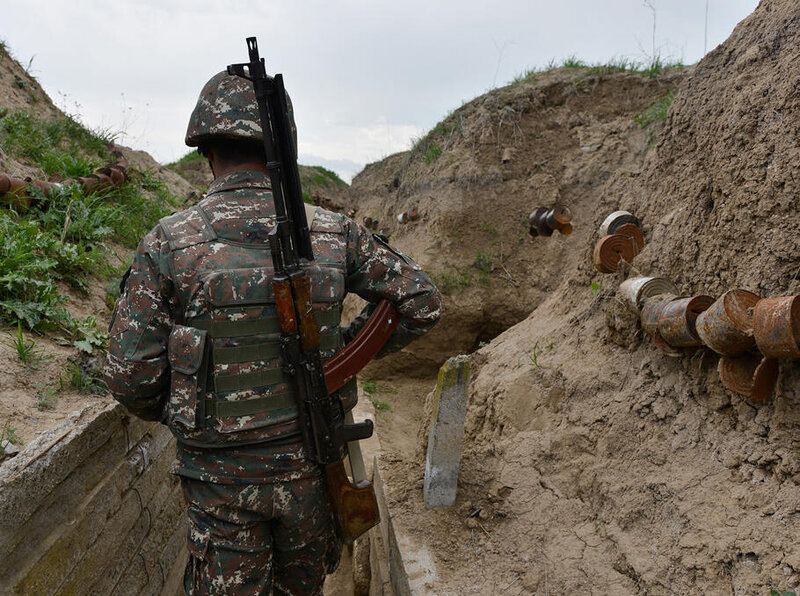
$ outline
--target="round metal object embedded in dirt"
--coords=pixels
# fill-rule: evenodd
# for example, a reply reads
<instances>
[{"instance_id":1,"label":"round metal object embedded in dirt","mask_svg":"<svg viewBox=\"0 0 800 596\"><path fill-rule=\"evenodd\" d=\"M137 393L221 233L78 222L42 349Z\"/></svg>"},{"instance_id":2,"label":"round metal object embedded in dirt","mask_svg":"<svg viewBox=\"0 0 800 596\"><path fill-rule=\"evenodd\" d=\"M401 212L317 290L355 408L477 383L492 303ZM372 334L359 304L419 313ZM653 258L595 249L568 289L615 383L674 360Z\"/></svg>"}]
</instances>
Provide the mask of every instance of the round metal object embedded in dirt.
<instances>
[{"instance_id":1,"label":"round metal object embedded in dirt","mask_svg":"<svg viewBox=\"0 0 800 596\"><path fill-rule=\"evenodd\" d=\"M641 228L631 223L626 223L621 225L615 229L614 234L627 236L632 239L636 248L636 254L640 253L645 245L644 237Z\"/></svg>"},{"instance_id":2,"label":"round metal object embedded in dirt","mask_svg":"<svg viewBox=\"0 0 800 596\"><path fill-rule=\"evenodd\" d=\"M762 299L755 305L753 320L753 331L756 343L760 351L767 357L795 359L800 358L800 296L784 296L786 297L768 298Z\"/></svg>"},{"instance_id":3,"label":"round metal object embedded in dirt","mask_svg":"<svg viewBox=\"0 0 800 596\"><path fill-rule=\"evenodd\" d=\"M667 294L646 298L643 302L640 318L642 328L652 339L658 331L658 324L664 309L668 303L676 299L676 296Z\"/></svg>"},{"instance_id":4,"label":"round metal object embedded in dirt","mask_svg":"<svg viewBox=\"0 0 800 596\"><path fill-rule=\"evenodd\" d=\"M678 289L669 279L661 277L634 277L626 280L619 285L619 294L634 308L641 309L645 300L651 297L664 294L668 294L674 297L678 295Z\"/></svg>"},{"instance_id":5,"label":"round metal object embedded in dirt","mask_svg":"<svg viewBox=\"0 0 800 596\"><path fill-rule=\"evenodd\" d=\"M593 258L594 264L598 271L605 273L615 273L620 263L625 263L630 264L637 253L633 240L627 236L619 235L609 235L600 239L595 246L593 254Z\"/></svg>"},{"instance_id":6,"label":"round metal object embedded in dirt","mask_svg":"<svg viewBox=\"0 0 800 596\"><path fill-rule=\"evenodd\" d=\"M696 330L696 320L700 313L709 308L714 301L713 297L705 295L691 297L679 298L667 303L662 312L658 324L658 330L665 341L674 347L681 348L698 346L701 342Z\"/></svg>"},{"instance_id":7,"label":"round metal object embedded in dirt","mask_svg":"<svg viewBox=\"0 0 800 596\"><path fill-rule=\"evenodd\" d=\"M742 354L752 348L755 343L753 335L753 314L754 308L761 298L754 293L741 289L732 289L724 294L707 309L698 316L696 326L698 335L702 343L721 355L732 357Z\"/></svg>"},{"instance_id":8,"label":"round metal object embedded in dirt","mask_svg":"<svg viewBox=\"0 0 800 596\"><path fill-rule=\"evenodd\" d=\"M641 228L641 224L639 220L628 211L620 210L612 213L604 220L600 227L599 232L600 236L603 236L616 233L616 229L620 226L629 223L633 224L640 228Z\"/></svg>"},{"instance_id":9,"label":"round metal object embedded in dirt","mask_svg":"<svg viewBox=\"0 0 800 596\"><path fill-rule=\"evenodd\" d=\"M749 398L756 403L762 403L768 399L774 390L778 373L778 363L776 359L762 358L750 352L734 358L724 356L719 360L718 369L721 382L729 390Z\"/></svg>"}]
</instances>

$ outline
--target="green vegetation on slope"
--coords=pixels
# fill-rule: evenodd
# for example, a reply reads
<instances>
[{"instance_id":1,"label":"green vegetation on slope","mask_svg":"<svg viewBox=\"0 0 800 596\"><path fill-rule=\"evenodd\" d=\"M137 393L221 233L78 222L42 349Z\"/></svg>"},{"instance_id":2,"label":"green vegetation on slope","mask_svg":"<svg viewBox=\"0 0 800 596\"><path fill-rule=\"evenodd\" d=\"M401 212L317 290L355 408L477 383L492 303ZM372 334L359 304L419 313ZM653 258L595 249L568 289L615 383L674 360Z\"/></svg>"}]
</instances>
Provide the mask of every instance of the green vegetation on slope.
<instances>
[{"instance_id":1,"label":"green vegetation on slope","mask_svg":"<svg viewBox=\"0 0 800 596\"><path fill-rule=\"evenodd\" d=\"M122 186L104 194L91 194L74 185L66 185L51 195L36 194L34 204L26 213L0 207L0 325L15 325L20 321L29 328L59 328L69 332L83 350L89 351L103 340L95 331L95 321L75 320L64 306L67 298L59 288L60 282L78 290L85 290L91 277L99 275L115 276L119 273L108 266L106 242L116 242L131 248L162 217L170 212L176 201L151 173L131 171L129 181ZM65 176L87 175L111 158L108 135L93 133L71 118L44 123L26 112L16 112L0 118L0 144L6 153L49 174L59 173Z\"/></svg>"}]
</instances>

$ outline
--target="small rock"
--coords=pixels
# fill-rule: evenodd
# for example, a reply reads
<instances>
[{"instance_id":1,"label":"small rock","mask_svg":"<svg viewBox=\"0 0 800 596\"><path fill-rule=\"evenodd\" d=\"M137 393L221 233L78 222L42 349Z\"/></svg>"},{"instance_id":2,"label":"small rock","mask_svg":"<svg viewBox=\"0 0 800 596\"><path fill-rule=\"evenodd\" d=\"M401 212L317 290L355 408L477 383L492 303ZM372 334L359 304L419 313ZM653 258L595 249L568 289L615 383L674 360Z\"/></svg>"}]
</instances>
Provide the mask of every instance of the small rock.
<instances>
[{"instance_id":1,"label":"small rock","mask_svg":"<svg viewBox=\"0 0 800 596\"><path fill-rule=\"evenodd\" d=\"M18 447L7 440L5 440L0 443L0 451L4 452L0 457L0 461L5 461L3 460L9 459L17 455L20 451Z\"/></svg>"},{"instance_id":2,"label":"small rock","mask_svg":"<svg viewBox=\"0 0 800 596\"><path fill-rule=\"evenodd\" d=\"M478 527L478 523L476 519L472 517L468 518L467 518L465 522L467 527L471 529L475 529Z\"/></svg>"}]
</instances>

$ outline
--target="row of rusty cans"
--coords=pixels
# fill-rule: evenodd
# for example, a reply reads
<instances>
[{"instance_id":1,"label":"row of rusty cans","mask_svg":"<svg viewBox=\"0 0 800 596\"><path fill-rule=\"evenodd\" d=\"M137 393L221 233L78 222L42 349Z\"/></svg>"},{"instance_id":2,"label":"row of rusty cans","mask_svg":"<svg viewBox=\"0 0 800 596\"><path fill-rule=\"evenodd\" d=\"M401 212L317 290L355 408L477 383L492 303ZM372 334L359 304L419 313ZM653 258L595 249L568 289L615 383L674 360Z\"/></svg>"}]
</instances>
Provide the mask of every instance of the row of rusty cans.
<instances>
[{"instance_id":1,"label":"row of rusty cans","mask_svg":"<svg viewBox=\"0 0 800 596\"><path fill-rule=\"evenodd\" d=\"M609 215L600 226L600 240L596 243L593 253L593 261L597 270L603 273L615 273L621 263L630 264L635 256L639 254L644 247L645 243L640 221L632 214L626 211L616 211Z\"/></svg>"},{"instance_id":2,"label":"row of rusty cans","mask_svg":"<svg viewBox=\"0 0 800 596\"><path fill-rule=\"evenodd\" d=\"M777 378L777 358L800 359L800 296L788 296L762 299L757 295L744 289L732 289L716 300L706 295L680 297L667 293L645 298L641 307L641 326L659 348L672 355L678 355L681 348L705 345L722 356L719 366L720 378L727 388L747 396L758 402L766 400L773 391ZM760 354L752 352L756 346Z\"/></svg>"},{"instance_id":3,"label":"row of rusty cans","mask_svg":"<svg viewBox=\"0 0 800 596\"><path fill-rule=\"evenodd\" d=\"M529 216L529 232L531 236L536 237L540 236L547 237L551 236L556 231L563 235L570 235L573 230L571 222L573 218L572 211L567 207L563 205L557 205L551 208L543 207L539 207L532 212Z\"/></svg>"},{"instance_id":4,"label":"row of rusty cans","mask_svg":"<svg viewBox=\"0 0 800 596\"><path fill-rule=\"evenodd\" d=\"M6 175L0 175L0 199L2 203L18 209L29 209L34 199L30 189L34 188L45 194L51 193L68 184L75 184L83 188L87 192L97 192L121 185L128 179L128 165L124 160L120 159L95 170L95 173L82 177L64 178L58 174L46 181L29 178L18 178Z\"/></svg>"}]
</instances>

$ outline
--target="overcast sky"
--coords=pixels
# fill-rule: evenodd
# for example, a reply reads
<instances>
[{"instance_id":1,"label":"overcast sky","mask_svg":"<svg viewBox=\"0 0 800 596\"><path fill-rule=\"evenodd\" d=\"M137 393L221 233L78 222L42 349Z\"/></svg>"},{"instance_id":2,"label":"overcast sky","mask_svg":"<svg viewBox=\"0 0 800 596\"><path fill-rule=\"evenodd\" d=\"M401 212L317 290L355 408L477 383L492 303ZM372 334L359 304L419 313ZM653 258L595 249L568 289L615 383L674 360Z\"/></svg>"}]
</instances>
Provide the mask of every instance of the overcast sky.
<instances>
[{"instance_id":1,"label":"overcast sky","mask_svg":"<svg viewBox=\"0 0 800 596\"><path fill-rule=\"evenodd\" d=\"M588 62L605 62L617 56L649 61L655 40L656 54L691 65L727 38L737 23L753 11L758 0L649 0L655 10L656 30L653 38L653 11L641 0L406 0L402 1L336 0L0 0L0 36L21 64L29 68L61 109L79 116L87 126L117 131L123 144L147 151L164 164L188 152L183 143L188 117L205 81L230 63L247 61L245 37L256 35L269 73L282 72L296 110L300 163L327 166L348 180L365 164L410 147L411 139L431 128L452 109L494 87L505 85L519 72L573 55Z\"/></svg>"}]
</instances>

